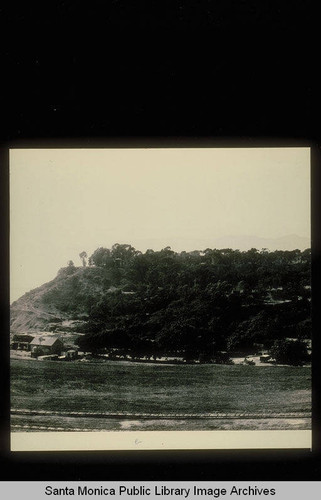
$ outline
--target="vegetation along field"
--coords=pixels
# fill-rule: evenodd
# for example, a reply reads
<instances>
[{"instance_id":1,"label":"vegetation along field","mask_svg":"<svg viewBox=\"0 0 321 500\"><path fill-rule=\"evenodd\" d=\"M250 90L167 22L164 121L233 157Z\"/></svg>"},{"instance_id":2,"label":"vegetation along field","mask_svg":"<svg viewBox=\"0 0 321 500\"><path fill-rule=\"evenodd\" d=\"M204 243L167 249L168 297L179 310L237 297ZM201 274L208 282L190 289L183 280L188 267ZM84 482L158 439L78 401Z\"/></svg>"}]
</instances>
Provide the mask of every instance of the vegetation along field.
<instances>
[{"instance_id":1,"label":"vegetation along field","mask_svg":"<svg viewBox=\"0 0 321 500\"><path fill-rule=\"evenodd\" d=\"M172 365L129 363L118 361L107 361L99 363L58 363L46 361L11 360L11 405L13 412L11 424L13 431L62 430L163 430L250 429L310 429L309 413L311 409L310 368L303 366L250 366L205 364L183 365Z\"/></svg>"}]
</instances>

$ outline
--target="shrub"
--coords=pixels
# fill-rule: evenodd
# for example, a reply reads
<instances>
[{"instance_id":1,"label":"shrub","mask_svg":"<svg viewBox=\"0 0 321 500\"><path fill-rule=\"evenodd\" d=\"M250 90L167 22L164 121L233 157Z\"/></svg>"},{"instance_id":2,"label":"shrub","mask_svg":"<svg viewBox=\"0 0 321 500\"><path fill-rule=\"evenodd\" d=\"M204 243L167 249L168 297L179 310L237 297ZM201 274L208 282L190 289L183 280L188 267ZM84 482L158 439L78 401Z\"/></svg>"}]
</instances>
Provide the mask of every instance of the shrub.
<instances>
[{"instance_id":1,"label":"shrub","mask_svg":"<svg viewBox=\"0 0 321 500\"><path fill-rule=\"evenodd\" d=\"M277 340L271 348L270 353L277 363L287 364L292 365L302 365L308 358L307 348L304 342L297 340L289 340L285 339L283 340Z\"/></svg>"}]
</instances>

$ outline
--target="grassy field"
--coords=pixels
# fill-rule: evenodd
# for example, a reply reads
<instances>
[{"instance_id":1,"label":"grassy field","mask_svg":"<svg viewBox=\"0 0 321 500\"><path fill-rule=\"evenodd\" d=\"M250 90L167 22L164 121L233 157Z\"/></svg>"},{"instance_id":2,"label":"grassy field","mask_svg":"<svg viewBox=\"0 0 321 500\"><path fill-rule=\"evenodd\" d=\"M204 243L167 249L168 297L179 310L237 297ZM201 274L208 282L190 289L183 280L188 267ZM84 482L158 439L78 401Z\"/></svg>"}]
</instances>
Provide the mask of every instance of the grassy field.
<instances>
[{"instance_id":1,"label":"grassy field","mask_svg":"<svg viewBox=\"0 0 321 500\"><path fill-rule=\"evenodd\" d=\"M11 360L11 388L12 430L21 430L25 425L32 430L54 429L83 430L116 430L138 428L150 430L248 428L252 429L297 428L310 429L310 419L305 416L311 411L311 372L309 367L216 365L167 365L118 362L88 363L75 362L67 363L27 360ZM79 412L78 417L70 412Z\"/></svg>"}]
</instances>

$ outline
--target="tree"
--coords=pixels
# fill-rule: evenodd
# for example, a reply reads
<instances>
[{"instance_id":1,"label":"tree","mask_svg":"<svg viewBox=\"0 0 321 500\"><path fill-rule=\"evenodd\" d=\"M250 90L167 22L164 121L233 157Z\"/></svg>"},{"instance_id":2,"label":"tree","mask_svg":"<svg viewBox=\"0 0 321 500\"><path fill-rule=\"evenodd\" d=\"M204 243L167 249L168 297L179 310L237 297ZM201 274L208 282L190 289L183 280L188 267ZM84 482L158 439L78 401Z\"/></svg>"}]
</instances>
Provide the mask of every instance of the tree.
<instances>
[{"instance_id":1,"label":"tree","mask_svg":"<svg viewBox=\"0 0 321 500\"><path fill-rule=\"evenodd\" d=\"M110 250L106 248L101 247L97 249L96 249L89 259L89 265L94 265L94 266L106 268L111 266L112 262L111 252Z\"/></svg>"},{"instance_id":2,"label":"tree","mask_svg":"<svg viewBox=\"0 0 321 500\"><path fill-rule=\"evenodd\" d=\"M83 251L79 254L79 258L80 257L82 261L83 267L86 267L87 263L86 258L87 260L87 253L84 251Z\"/></svg>"},{"instance_id":3,"label":"tree","mask_svg":"<svg viewBox=\"0 0 321 500\"><path fill-rule=\"evenodd\" d=\"M125 261L129 260L133 258L137 255L141 253L135 249L135 248L128 244L121 244L117 243L112 246L111 253L111 255L114 261L118 261L121 265L123 265Z\"/></svg>"},{"instance_id":4,"label":"tree","mask_svg":"<svg viewBox=\"0 0 321 500\"><path fill-rule=\"evenodd\" d=\"M283 340L276 340L270 351L270 354L275 360L278 363L293 365L302 365L304 361L308 360L307 348L304 342L297 340L297 341L285 339Z\"/></svg>"},{"instance_id":5,"label":"tree","mask_svg":"<svg viewBox=\"0 0 321 500\"><path fill-rule=\"evenodd\" d=\"M230 336L227 343L227 347L229 351L251 351L254 343L262 344L265 346L271 345L273 341L279 333L279 325L277 319L266 311L262 310L255 315L251 314L245 321L238 322L234 326L233 332Z\"/></svg>"}]
</instances>

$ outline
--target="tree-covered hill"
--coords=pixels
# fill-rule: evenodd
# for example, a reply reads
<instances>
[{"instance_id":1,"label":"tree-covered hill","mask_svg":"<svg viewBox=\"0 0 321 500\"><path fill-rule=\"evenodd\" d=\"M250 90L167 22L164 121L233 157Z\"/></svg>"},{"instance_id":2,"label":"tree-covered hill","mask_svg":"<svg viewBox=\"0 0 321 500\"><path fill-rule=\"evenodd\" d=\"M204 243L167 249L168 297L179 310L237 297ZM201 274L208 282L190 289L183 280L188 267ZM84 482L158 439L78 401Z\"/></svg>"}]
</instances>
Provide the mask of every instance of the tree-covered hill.
<instances>
[{"instance_id":1,"label":"tree-covered hill","mask_svg":"<svg viewBox=\"0 0 321 500\"><path fill-rule=\"evenodd\" d=\"M309 338L311 334L310 307L310 250L274 251L252 249L248 251L207 249L203 251L184 252L176 253L168 247L160 251L147 250L144 254L136 250L132 246L115 244L111 249L99 248L89 257L88 264L78 269L70 262L66 268L62 268L54 280L26 294L11 306L11 330L16 331L62 329L67 320L78 320L78 330L87 333L79 338L80 345L84 350L97 351L103 348L116 348L139 355L183 354L186 359L209 359L216 353L227 350L231 352L251 350L255 344L263 344L268 347L278 340L285 338Z\"/></svg>"}]
</instances>

